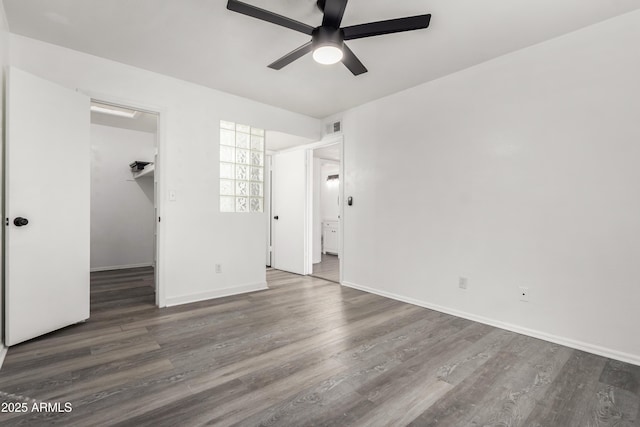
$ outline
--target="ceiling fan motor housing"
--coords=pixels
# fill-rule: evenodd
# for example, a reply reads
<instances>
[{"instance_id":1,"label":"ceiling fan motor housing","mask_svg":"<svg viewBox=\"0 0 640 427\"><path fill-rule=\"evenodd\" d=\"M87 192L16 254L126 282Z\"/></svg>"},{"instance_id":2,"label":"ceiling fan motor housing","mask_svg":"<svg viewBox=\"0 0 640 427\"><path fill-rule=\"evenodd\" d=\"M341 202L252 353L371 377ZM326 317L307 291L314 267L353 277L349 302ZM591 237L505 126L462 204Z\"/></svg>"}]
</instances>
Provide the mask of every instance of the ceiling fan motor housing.
<instances>
[{"instance_id":1,"label":"ceiling fan motor housing","mask_svg":"<svg viewBox=\"0 0 640 427\"><path fill-rule=\"evenodd\" d=\"M324 26L322 26L315 29L312 34L312 41L314 49L321 46L334 46L342 50L344 43L343 41L344 37L343 30Z\"/></svg>"}]
</instances>

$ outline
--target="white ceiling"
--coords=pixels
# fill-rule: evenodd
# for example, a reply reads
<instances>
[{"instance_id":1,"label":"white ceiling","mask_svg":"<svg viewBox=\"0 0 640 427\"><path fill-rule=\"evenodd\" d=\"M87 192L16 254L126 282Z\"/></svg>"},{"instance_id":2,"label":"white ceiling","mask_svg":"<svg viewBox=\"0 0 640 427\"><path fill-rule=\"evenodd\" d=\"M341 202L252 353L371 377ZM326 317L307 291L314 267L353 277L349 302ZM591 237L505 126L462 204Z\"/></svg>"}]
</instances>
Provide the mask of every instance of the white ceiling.
<instances>
[{"instance_id":1,"label":"white ceiling","mask_svg":"<svg viewBox=\"0 0 640 427\"><path fill-rule=\"evenodd\" d=\"M3 0L10 29L16 33L179 78L312 116L320 118L454 72L632 10L640 8L640 0L408 0L398 2L383 0L351 0L347 6L343 26L432 12L431 27L427 29L346 42L370 71L355 78L343 65L325 66L317 64L308 55L279 71L267 68L268 64L310 39L303 34L228 11L224 0ZM315 26L320 24L322 17L313 0L246 0L246 2Z\"/></svg>"}]
</instances>

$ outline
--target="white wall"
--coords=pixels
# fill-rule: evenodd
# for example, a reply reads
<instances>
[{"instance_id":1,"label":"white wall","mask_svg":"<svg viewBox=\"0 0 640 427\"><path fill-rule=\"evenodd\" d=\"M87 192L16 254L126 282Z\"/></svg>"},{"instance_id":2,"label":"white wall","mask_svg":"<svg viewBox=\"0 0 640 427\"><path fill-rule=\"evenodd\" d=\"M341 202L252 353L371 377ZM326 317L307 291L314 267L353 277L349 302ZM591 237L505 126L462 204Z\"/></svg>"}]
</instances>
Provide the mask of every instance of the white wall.
<instances>
[{"instance_id":1,"label":"white wall","mask_svg":"<svg viewBox=\"0 0 640 427\"><path fill-rule=\"evenodd\" d=\"M4 131L5 123L4 119L5 85L5 68L9 62L9 35L3 3L0 3L0 140L0 191L4 193L4 171L3 173L4 160L3 156L4 152ZM2 352L2 348L4 341L4 304L3 300L4 288L4 276L0 280L2 282L0 286L0 367L4 356ZM4 258L3 252L3 244L0 244L0 271L2 271ZM2 237L2 243L4 243L4 228L3 226ZM2 218L4 218L4 205L2 207Z\"/></svg>"},{"instance_id":2,"label":"white wall","mask_svg":"<svg viewBox=\"0 0 640 427\"><path fill-rule=\"evenodd\" d=\"M640 77L640 12L634 12L344 112L346 196L354 196L354 205L345 207L344 278L349 284L640 364L640 309ZM530 287L530 303L519 302L519 286ZM459 276L468 277L468 290L458 289Z\"/></svg>"},{"instance_id":3,"label":"white wall","mask_svg":"<svg viewBox=\"0 0 640 427\"><path fill-rule=\"evenodd\" d=\"M136 160L154 162L156 135L152 133L92 124L91 132L91 270L102 270L127 267L150 266L154 260L154 229L155 225L154 202L154 179L150 175L137 179L133 179L129 164Z\"/></svg>"},{"instance_id":4,"label":"white wall","mask_svg":"<svg viewBox=\"0 0 640 427\"><path fill-rule=\"evenodd\" d=\"M159 274L164 280L166 303L174 304L257 289L265 286L264 250L266 244L264 228L266 214L223 214L219 212L219 120L224 119L272 130L318 139L320 132L319 120L119 63L11 34L11 63L16 67L71 88L78 88L132 105L156 106L162 110L160 121L161 188L162 218L159 229L162 247L159 262ZM169 190L176 191L176 201L168 201ZM215 274L215 264L221 264L223 273Z\"/></svg>"}]
</instances>

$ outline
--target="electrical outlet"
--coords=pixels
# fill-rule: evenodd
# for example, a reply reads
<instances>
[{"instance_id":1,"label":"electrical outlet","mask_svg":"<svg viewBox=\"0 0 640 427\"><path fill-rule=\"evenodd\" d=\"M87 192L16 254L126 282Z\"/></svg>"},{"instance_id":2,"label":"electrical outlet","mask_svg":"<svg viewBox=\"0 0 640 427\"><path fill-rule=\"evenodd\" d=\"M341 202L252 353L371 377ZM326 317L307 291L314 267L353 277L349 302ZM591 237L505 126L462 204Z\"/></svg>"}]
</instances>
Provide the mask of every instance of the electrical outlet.
<instances>
[{"instance_id":1,"label":"electrical outlet","mask_svg":"<svg viewBox=\"0 0 640 427\"><path fill-rule=\"evenodd\" d=\"M529 288L527 287L520 287L518 288L519 294L519 300L523 302L529 302Z\"/></svg>"},{"instance_id":2,"label":"electrical outlet","mask_svg":"<svg viewBox=\"0 0 640 427\"><path fill-rule=\"evenodd\" d=\"M222 273L222 269L221 264L215 264L215 272L218 273Z\"/></svg>"},{"instance_id":3,"label":"electrical outlet","mask_svg":"<svg viewBox=\"0 0 640 427\"><path fill-rule=\"evenodd\" d=\"M459 277L459 283L458 285L460 289L467 289L468 281L469 280L465 277Z\"/></svg>"}]
</instances>

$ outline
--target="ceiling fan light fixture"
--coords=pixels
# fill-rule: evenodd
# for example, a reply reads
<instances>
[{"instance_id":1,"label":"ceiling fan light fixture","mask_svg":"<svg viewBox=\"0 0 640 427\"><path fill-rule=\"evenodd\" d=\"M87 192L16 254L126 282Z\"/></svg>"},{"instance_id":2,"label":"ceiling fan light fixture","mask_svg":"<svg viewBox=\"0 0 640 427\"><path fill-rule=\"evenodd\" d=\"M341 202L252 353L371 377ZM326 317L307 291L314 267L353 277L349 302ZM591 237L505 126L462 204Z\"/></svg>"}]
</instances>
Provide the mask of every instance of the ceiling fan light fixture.
<instances>
[{"instance_id":1,"label":"ceiling fan light fixture","mask_svg":"<svg viewBox=\"0 0 640 427\"><path fill-rule=\"evenodd\" d=\"M339 29L326 27L319 27L313 31L312 38L313 54L313 58L317 63L328 65L339 63L343 58L344 52L343 35Z\"/></svg>"},{"instance_id":2,"label":"ceiling fan light fixture","mask_svg":"<svg viewBox=\"0 0 640 427\"><path fill-rule=\"evenodd\" d=\"M335 64L341 61L343 57L343 53L342 49L335 45L327 44L329 45L318 46L313 52L313 59L320 64L329 65Z\"/></svg>"}]
</instances>

